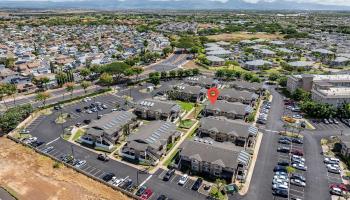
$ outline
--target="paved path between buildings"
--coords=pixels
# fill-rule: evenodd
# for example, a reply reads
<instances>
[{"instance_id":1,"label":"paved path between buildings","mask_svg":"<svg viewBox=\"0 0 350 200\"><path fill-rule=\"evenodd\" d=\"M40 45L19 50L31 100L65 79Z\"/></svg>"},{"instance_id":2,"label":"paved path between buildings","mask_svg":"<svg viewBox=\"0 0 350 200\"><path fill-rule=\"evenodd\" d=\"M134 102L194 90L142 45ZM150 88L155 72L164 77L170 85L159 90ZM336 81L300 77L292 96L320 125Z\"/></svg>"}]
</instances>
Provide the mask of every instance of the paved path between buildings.
<instances>
[{"instance_id":1,"label":"paved path between buildings","mask_svg":"<svg viewBox=\"0 0 350 200\"><path fill-rule=\"evenodd\" d=\"M199 123L199 121L196 121L193 125L186 133L187 134L184 134L176 144L167 154L157 165L157 166L150 171L150 173L154 173L155 172L162 166L163 166L164 162L176 151L177 151L178 148L182 143L188 136L197 126Z\"/></svg>"}]
</instances>

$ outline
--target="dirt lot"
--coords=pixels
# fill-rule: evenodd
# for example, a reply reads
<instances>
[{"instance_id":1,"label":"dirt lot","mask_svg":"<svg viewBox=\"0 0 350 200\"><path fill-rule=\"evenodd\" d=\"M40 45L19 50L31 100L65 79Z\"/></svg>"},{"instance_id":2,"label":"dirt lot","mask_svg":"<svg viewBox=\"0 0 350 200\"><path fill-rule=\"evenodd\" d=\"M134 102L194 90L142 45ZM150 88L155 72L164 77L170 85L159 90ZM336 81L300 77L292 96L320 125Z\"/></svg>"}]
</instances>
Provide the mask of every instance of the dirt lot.
<instances>
[{"instance_id":1,"label":"dirt lot","mask_svg":"<svg viewBox=\"0 0 350 200\"><path fill-rule=\"evenodd\" d=\"M101 199L105 200L109 199L118 200L125 200L129 199L125 195L87 177L61 165L59 168L53 168L54 161L46 157L36 153L32 150L3 137L0 140L0 185L8 190L12 191L13 195L22 200L58 200L79 199L90 200Z\"/></svg>"},{"instance_id":2,"label":"dirt lot","mask_svg":"<svg viewBox=\"0 0 350 200\"><path fill-rule=\"evenodd\" d=\"M208 38L217 41L239 41L253 38L266 39L279 39L283 38L283 35L276 34L258 33L239 32L235 33L225 34L221 34L208 36Z\"/></svg>"}]
</instances>

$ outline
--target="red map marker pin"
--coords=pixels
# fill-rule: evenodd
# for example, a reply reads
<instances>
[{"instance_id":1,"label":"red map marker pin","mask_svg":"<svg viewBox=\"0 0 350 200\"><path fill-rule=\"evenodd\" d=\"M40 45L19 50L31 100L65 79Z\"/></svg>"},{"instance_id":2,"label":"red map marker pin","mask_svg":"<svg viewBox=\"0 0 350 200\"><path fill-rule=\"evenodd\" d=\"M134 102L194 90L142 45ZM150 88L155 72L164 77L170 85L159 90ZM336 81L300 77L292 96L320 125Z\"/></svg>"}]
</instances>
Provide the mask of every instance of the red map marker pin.
<instances>
[{"instance_id":1,"label":"red map marker pin","mask_svg":"<svg viewBox=\"0 0 350 200\"><path fill-rule=\"evenodd\" d=\"M208 98L211 103L211 104L215 104L216 101L219 95L219 91L216 87L212 87L214 88L211 88L207 90L207 94Z\"/></svg>"}]
</instances>

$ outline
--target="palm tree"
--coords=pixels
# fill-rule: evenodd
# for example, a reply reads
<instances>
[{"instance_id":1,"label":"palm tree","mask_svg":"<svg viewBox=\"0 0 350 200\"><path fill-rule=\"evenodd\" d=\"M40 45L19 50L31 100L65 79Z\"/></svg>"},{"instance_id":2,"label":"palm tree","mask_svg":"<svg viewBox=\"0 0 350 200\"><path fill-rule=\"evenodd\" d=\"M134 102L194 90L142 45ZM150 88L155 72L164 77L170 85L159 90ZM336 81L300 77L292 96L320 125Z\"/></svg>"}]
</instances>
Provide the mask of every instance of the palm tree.
<instances>
[{"instance_id":1,"label":"palm tree","mask_svg":"<svg viewBox=\"0 0 350 200\"><path fill-rule=\"evenodd\" d=\"M13 102L15 106L15 101L17 90L17 88L15 84L8 84L7 87L7 94L8 96L12 96L13 98Z\"/></svg>"},{"instance_id":2,"label":"palm tree","mask_svg":"<svg viewBox=\"0 0 350 200\"><path fill-rule=\"evenodd\" d=\"M89 81L82 81L80 85L82 85L80 86L84 89L85 95L87 91L85 90L93 84Z\"/></svg>"},{"instance_id":3,"label":"palm tree","mask_svg":"<svg viewBox=\"0 0 350 200\"><path fill-rule=\"evenodd\" d=\"M40 92L36 94L35 101L41 101L45 107L46 104L46 101L49 97L50 99L51 94L47 92Z\"/></svg>"},{"instance_id":4,"label":"palm tree","mask_svg":"<svg viewBox=\"0 0 350 200\"><path fill-rule=\"evenodd\" d=\"M67 92L70 92L71 97L71 99L75 88L75 84L72 82L67 82L69 83L65 83L65 85L64 85Z\"/></svg>"}]
</instances>

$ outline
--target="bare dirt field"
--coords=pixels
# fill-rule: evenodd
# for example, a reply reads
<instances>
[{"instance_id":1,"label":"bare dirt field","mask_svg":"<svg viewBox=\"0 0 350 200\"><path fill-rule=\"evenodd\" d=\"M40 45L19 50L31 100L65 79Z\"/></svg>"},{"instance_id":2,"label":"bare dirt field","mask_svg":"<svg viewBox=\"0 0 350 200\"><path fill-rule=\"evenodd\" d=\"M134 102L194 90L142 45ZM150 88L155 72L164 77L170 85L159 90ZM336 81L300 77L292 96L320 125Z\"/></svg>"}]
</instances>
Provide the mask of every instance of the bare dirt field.
<instances>
[{"instance_id":1,"label":"bare dirt field","mask_svg":"<svg viewBox=\"0 0 350 200\"><path fill-rule=\"evenodd\" d=\"M54 161L46 157L36 153L32 150L3 137L0 141L0 186L4 187L20 200L75 200L110 200L125 200L130 199L123 194L72 170L62 165L58 168L53 168Z\"/></svg>"},{"instance_id":2,"label":"bare dirt field","mask_svg":"<svg viewBox=\"0 0 350 200\"><path fill-rule=\"evenodd\" d=\"M238 41L250 39L254 38L265 39L271 39L269 40L276 39L282 39L283 37L283 35L277 34L257 33L239 32L235 32L237 33L228 33L215 35L207 36L210 39L217 41Z\"/></svg>"}]
</instances>

